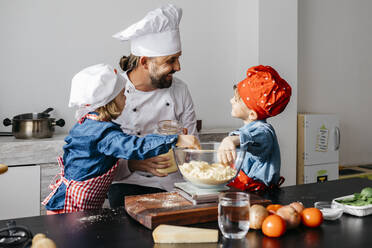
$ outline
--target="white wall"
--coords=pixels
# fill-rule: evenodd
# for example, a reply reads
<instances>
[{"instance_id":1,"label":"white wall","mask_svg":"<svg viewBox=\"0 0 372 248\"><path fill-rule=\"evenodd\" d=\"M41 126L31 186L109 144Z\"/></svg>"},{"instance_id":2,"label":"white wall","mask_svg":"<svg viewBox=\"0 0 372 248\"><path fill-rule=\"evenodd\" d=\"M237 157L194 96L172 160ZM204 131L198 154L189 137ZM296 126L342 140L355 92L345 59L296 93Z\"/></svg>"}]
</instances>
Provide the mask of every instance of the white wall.
<instances>
[{"instance_id":1,"label":"white wall","mask_svg":"<svg viewBox=\"0 0 372 248\"><path fill-rule=\"evenodd\" d=\"M259 64L270 65L275 68L278 72L290 85L292 89L292 94L291 99L285 110L277 116L268 119L275 129L277 134L281 153L282 162L281 173L286 178L285 185L292 185L296 184L296 157L297 127L296 123L297 117L297 23L297 0L282 0L278 1L268 0L261 0L259 6Z\"/></svg>"},{"instance_id":2,"label":"white wall","mask_svg":"<svg viewBox=\"0 0 372 248\"><path fill-rule=\"evenodd\" d=\"M257 64L258 58L257 41L258 19L258 1L235 0L230 3L223 0L194 1L182 0L169 1L165 0L159 1L138 0L134 1L114 0L101 1L81 0L52 1L46 0L14 0L10 1L0 1L0 28L1 32L0 47L0 83L0 120L22 113L42 111L50 106L55 108L54 116L65 119L67 124L65 128L56 127L56 132L67 132L74 123L74 111L67 107L69 97L70 81L74 74L86 66L102 62L110 63L116 66L122 55L129 55L129 44L119 42L110 36L144 17L147 12L165 3L172 2L183 8L183 17L180 25L183 48L181 63L182 71L176 74L187 83L192 94L198 119L202 119L204 128L229 127L238 127L241 122L230 117L230 105L229 100L232 95L232 85L244 77L246 67ZM12 127L5 127L0 123L0 131L10 131Z\"/></svg>"},{"instance_id":3,"label":"white wall","mask_svg":"<svg viewBox=\"0 0 372 248\"><path fill-rule=\"evenodd\" d=\"M372 133L371 129L372 117L371 113L372 99L371 95L372 89L372 31L372 20L371 15L372 1L364 0L356 0L352 1L346 0L299 0L299 84L298 108L300 112L333 113L339 115L341 134L340 157L340 165L372 164Z\"/></svg>"},{"instance_id":4,"label":"white wall","mask_svg":"<svg viewBox=\"0 0 372 248\"><path fill-rule=\"evenodd\" d=\"M182 71L176 74L188 84L194 100L197 118L203 120L203 128L234 128L242 125L241 121L230 117L231 107L229 100L233 93L232 86L244 78L249 67L260 63L273 65L291 85L293 89L292 99L285 112L271 120L277 132L282 154L282 174L287 178L286 185L295 184L295 169L297 93L297 42L297 0L282 0L279 5L276 0L237 0L231 1L217 0L192 1L188 0L158 1L138 0L134 1L114 0L99 1L79 0L52 1L44 0L14 0L0 2L0 73L1 90L0 95L0 120L22 113L41 111L51 106L55 108L54 117L66 119L67 124L65 128L56 128L57 132L66 132L74 123L74 111L67 107L71 79L76 72L89 65L104 62L116 65L121 55L129 55L129 44L114 40L111 35L140 19L150 10L168 2L172 2L183 8L184 12L180 27L183 46L183 53L181 61ZM0 125L0 131L10 131L11 128Z\"/></svg>"}]
</instances>

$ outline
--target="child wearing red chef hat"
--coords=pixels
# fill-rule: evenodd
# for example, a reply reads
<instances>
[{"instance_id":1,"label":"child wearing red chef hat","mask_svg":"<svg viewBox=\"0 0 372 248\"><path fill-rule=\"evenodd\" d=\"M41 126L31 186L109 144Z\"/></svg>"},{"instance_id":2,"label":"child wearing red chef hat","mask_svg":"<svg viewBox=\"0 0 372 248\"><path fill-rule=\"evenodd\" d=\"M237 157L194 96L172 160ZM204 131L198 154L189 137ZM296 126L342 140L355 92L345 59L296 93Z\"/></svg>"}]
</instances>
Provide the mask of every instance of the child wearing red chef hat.
<instances>
[{"instance_id":1,"label":"child wearing red chef hat","mask_svg":"<svg viewBox=\"0 0 372 248\"><path fill-rule=\"evenodd\" d=\"M239 175L228 185L246 191L265 191L271 188L278 186L284 182L284 178L280 176L280 167L281 163L279 146L274 129L270 124L266 122L267 118L275 116L281 113L285 108L290 100L291 92L291 87L272 67L260 65L248 69L246 78L234 87L234 96L230 101L232 105L232 116L243 120L244 124L241 128L230 133L228 137L224 138L219 147L218 152L218 160L225 164L233 162L236 157L236 147L246 151L246 153Z\"/></svg>"}]
</instances>

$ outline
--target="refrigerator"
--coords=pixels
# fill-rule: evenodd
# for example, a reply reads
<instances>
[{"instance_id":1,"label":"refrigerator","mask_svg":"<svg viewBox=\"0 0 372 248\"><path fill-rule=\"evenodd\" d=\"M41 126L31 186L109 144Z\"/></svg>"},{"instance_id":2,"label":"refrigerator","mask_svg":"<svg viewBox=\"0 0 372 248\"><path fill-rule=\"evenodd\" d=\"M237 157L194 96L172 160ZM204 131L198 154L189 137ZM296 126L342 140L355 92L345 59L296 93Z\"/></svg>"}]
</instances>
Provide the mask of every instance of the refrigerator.
<instances>
[{"instance_id":1,"label":"refrigerator","mask_svg":"<svg viewBox=\"0 0 372 248\"><path fill-rule=\"evenodd\" d=\"M315 114L299 113L297 120L297 181L296 179L297 184L302 184L322 182L333 180L337 180L339 177L339 159L340 137L339 120L336 114Z\"/></svg>"}]
</instances>

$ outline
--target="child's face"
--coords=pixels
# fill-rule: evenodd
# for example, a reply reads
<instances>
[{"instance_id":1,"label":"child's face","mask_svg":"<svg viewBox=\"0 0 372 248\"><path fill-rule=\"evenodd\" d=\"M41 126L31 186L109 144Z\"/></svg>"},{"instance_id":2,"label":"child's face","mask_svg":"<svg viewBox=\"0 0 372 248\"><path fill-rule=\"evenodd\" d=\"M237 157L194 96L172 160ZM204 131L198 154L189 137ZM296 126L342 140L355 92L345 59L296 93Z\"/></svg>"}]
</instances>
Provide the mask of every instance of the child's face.
<instances>
[{"instance_id":1,"label":"child's face","mask_svg":"<svg viewBox=\"0 0 372 248\"><path fill-rule=\"evenodd\" d=\"M123 88L123 90L118 94L114 100L117 105L119 108L121 112L122 112L125 106L126 98L126 96L124 94L125 88Z\"/></svg>"},{"instance_id":2,"label":"child's face","mask_svg":"<svg viewBox=\"0 0 372 248\"><path fill-rule=\"evenodd\" d=\"M236 88L235 88L234 95L231 99L230 102L232 106L232 110L231 113L232 117L238 118L244 120L244 121L250 118L249 117L250 110L245 104L239 95Z\"/></svg>"}]
</instances>

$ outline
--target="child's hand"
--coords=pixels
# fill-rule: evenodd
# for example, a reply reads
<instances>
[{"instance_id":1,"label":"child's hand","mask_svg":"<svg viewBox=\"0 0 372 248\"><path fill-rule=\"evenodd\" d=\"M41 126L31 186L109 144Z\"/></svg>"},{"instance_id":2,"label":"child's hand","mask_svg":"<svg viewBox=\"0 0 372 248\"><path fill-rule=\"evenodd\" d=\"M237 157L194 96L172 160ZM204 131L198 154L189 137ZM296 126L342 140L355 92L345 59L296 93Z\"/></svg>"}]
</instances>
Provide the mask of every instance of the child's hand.
<instances>
[{"instance_id":1,"label":"child's hand","mask_svg":"<svg viewBox=\"0 0 372 248\"><path fill-rule=\"evenodd\" d=\"M199 141L195 136L191 135L180 135L179 134L178 139L176 146L186 148L197 149L201 149Z\"/></svg>"},{"instance_id":2,"label":"child's hand","mask_svg":"<svg viewBox=\"0 0 372 248\"><path fill-rule=\"evenodd\" d=\"M229 136L224 138L219 147L217 157L218 157L218 161L224 164L230 164L235 161L236 157L236 147L238 143L239 145L240 139L239 141L239 136Z\"/></svg>"}]
</instances>

